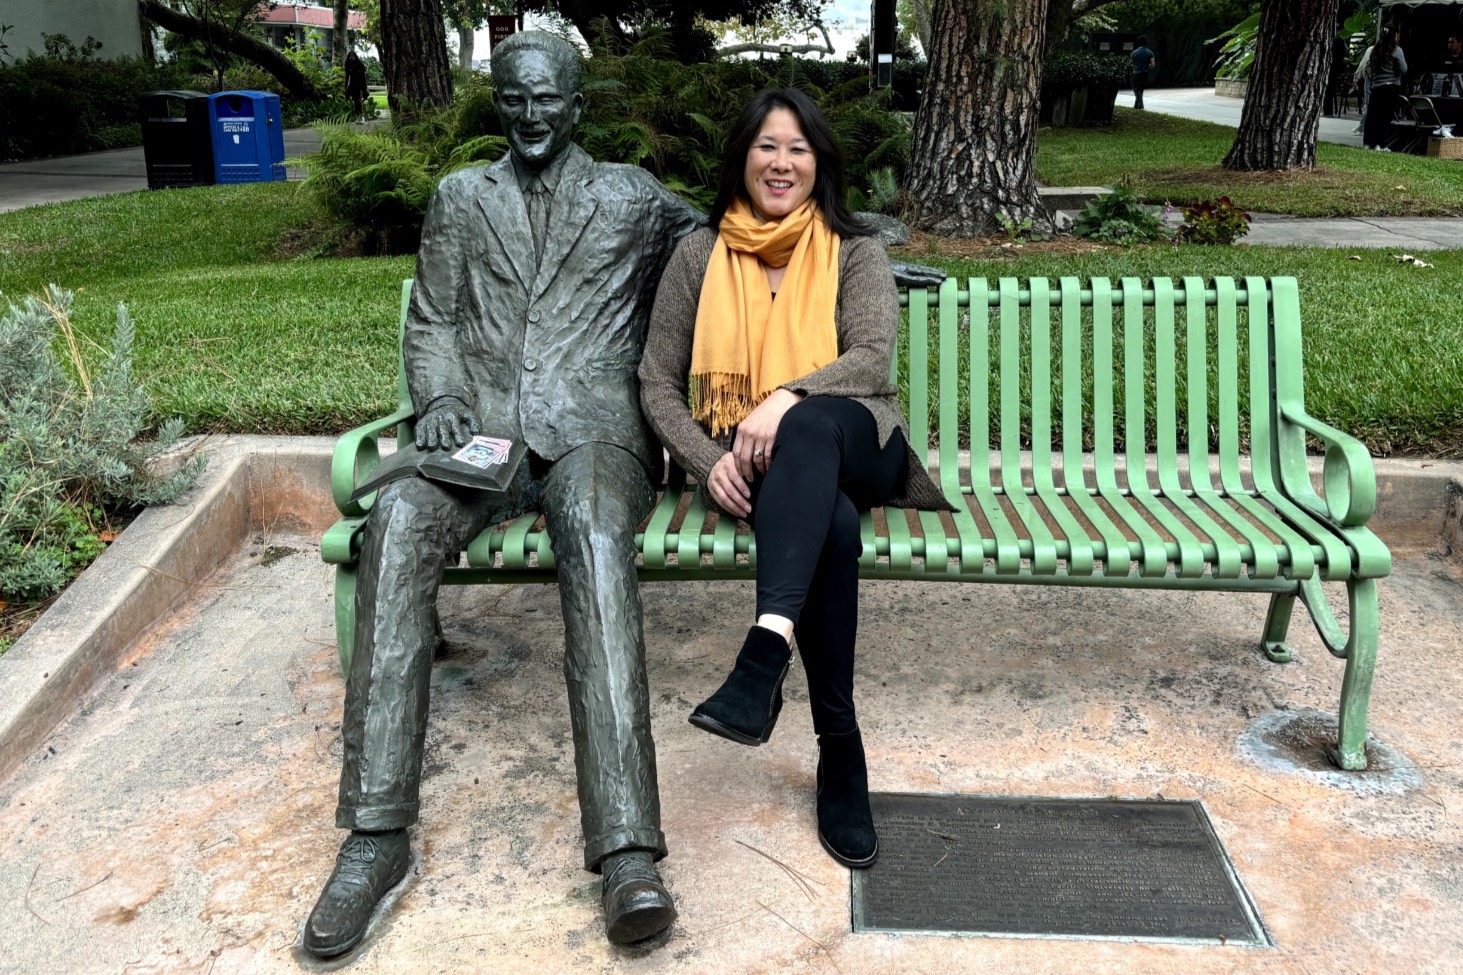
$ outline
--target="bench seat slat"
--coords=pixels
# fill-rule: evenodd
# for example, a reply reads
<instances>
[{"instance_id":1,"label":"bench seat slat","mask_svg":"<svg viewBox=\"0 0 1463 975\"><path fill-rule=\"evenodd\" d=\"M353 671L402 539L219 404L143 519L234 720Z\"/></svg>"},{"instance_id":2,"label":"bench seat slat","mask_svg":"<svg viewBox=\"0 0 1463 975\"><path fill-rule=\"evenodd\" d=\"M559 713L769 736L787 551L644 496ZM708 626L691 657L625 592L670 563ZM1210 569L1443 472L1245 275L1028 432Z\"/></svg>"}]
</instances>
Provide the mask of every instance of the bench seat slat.
<instances>
[{"instance_id":1,"label":"bench seat slat","mask_svg":"<svg viewBox=\"0 0 1463 975\"><path fill-rule=\"evenodd\" d=\"M962 533L958 511L951 514L952 527L947 527L938 512L915 512L921 534L912 532L906 509L883 508L879 510L887 531L877 534L872 513L863 514L861 572L864 576L943 576L955 579L1001 579L1027 571L1032 575L1089 575L1084 564L1073 565L1074 553L1087 553L1109 566L1108 582L1131 584L1133 578L1185 577L1175 571L1184 553L1181 543L1160 538L1156 545L1127 537L1113 541L1081 528L1052 536L1050 543L1021 537L1006 541ZM1330 562L1343 544L1337 534L1299 509L1282 514L1272 508L1273 500L1248 495L1228 496L1206 491L1186 500L1228 524L1241 538L1225 535L1244 573L1219 567L1220 549L1214 542L1194 539L1210 579L1272 580L1283 567L1285 579L1310 578L1318 565L1321 579L1347 578L1353 562L1343 550L1340 564ZM737 533L735 521L721 517L710 532L699 530L705 515L666 536L647 529L634 537L642 553L642 572L649 577L660 571L672 576L703 573L703 556L710 556L713 571L750 575L755 563L755 533ZM468 568L505 574L529 572L551 579L554 562L547 531L532 530L539 516L528 514L483 531L468 544ZM667 493L657 505L704 507L693 484ZM1037 570L1032 561L1042 544L1049 544L1061 566L1052 571ZM1141 563L1153 551L1160 552L1168 570L1162 577L1142 572ZM1015 568L1003 569L996 563L1004 545L1015 549ZM653 553L677 552L677 559L656 561ZM1092 499L1089 493L1066 494L1065 500ZM1064 504L1049 509L1051 515L1072 510ZM364 519L354 519L357 534Z\"/></svg>"}]
</instances>

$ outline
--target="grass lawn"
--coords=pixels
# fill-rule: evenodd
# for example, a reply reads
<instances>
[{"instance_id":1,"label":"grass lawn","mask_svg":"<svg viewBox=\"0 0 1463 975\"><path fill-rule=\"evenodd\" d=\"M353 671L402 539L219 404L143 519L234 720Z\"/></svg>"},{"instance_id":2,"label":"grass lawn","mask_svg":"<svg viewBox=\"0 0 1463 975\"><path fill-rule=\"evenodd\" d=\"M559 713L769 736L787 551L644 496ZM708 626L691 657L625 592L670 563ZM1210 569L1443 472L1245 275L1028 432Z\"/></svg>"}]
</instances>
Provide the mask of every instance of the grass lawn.
<instances>
[{"instance_id":1,"label":"grass lawn","mask_svg":"<svg viewBox=\"0 0 1463 975\"><path fill-rule=\"evenodd\" d=\"M79 291L74 318L93 337L109 337L116 302L126 303L137 322L137 365L164 415L182 414L194 431L333 433L388 411L394 403L398 286L413 270L413 258L318 259L283 256L278 243L308 212L294 184L258 184L115 196L0 214L0 291L12 301L51 282ZM1364 438L1378 454L1408 452L1463 456L1463 292L1463 250L1429 254L1433 268L1401 267L1385 253L1365 250L1355 262L1344 249L1156 247L1075 255L992 249L989 258L949 260L909 254L964 276L1295 275L1300 281L1307 353L1307 402L1315 415Z\"/></svg>"},{"instance_id":2,"label":"grass lawn","mask_svg":"<svg viewBox=\"0 0 1463 975\"><path fill-rule=\"evenodd\" d=\"M1218 167L1234 140L1235 128L1118 107L1112 127L1043 129L1038 136L1037 178L1050 185L1111 185L1127 177L1142 197L1156 203L1186 204L1226 195L1244 209L1302 216L1463 216L1463 162L1379 152L1321 142L1317 146L1318 168L1312 173L1235 173Z\"/></svg>"}]
</instances>

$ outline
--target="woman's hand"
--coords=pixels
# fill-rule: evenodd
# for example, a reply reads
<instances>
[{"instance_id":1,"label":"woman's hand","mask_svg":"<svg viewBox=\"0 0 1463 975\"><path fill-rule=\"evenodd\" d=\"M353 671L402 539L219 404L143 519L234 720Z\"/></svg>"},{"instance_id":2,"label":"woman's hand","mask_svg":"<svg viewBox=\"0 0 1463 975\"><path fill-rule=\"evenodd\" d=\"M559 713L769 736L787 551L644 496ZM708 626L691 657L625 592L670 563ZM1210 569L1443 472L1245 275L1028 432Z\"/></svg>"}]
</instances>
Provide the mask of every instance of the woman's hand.
<instances>
[{"instance_id":1,"label":"woman's hand","mask_svg":"<svg viewBox=\"0 0 1463 975\"><path fill-rule=\"evenodd\" d=\"M757 472L766 473L772 459L772 452L778 428L785 413L804 398L801 394L780 388L771 392L738 426L732 449L737 471L745 481L750 482Z\"/></svg>"},{"instance_id":2,"label":"woman's hand","mask_svg":"<svg viewBox=\"0 0 1463 975\"><path fill-rule=\"evenodd\" d=\"M707 481L707 488L713 499L723 510L742 518L750 517L751 511L750 498L751 492L749 482L740 475L734 455L729 451L719 459L710 471Z\"/></svg>"}]
</instances>

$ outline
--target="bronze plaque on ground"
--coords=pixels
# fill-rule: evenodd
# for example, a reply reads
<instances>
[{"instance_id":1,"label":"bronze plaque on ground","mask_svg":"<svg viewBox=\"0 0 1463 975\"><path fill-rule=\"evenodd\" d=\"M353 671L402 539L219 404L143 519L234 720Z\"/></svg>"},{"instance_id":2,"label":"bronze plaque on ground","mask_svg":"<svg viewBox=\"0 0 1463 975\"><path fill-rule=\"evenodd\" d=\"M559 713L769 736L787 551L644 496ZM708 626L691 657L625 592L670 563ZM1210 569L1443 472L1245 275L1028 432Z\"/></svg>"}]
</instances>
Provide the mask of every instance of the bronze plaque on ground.
<instances>
[{"instance_id":1,"label":"bronze plaque on ground","mask_svg":"<svg viewBox=\"0 0 1463 975\"><path fill-rule=\"evenodd\" d=\"M854 931L965 933L1004 936L1101 938L1270 945L1253 903L1243 889L1198 801L1082 800L875 793L871 797L881 850L874 868L853 872Z\"/></svg>"}]
</instances>

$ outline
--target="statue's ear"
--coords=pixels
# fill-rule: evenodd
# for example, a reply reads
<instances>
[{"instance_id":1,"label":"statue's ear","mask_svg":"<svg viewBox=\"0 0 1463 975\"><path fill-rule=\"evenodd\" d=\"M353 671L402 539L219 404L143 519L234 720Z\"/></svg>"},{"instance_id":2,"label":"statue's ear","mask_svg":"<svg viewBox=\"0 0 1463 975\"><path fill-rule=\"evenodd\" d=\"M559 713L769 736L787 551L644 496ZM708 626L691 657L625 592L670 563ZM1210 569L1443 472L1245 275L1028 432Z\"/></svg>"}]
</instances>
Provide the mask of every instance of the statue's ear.
<instances>
[{"instance_id":1,"label":"statue's ear","mask_svg":"<svg viewBox=\"0 0 1463 975\"><path fill-rule=\"evenodd\" d=\"M583 96L581 92L576 92L573 97L573 107L572 124L576 126L579 122L584 101Z\"/></svg>"}]
</instances>

